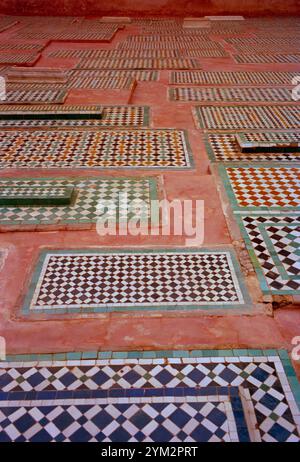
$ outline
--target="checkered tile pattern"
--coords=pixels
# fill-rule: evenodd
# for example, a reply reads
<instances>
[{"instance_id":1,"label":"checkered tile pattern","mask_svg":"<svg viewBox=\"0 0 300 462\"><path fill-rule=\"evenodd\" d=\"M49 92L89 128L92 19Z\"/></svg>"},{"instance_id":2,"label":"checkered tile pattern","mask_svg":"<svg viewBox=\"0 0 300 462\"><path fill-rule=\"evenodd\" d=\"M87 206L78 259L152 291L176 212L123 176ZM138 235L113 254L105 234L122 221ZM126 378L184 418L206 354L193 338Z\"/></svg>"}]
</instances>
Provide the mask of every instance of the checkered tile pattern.
<instances>
[{"instance_id":1,"label":"checkered tile pattern","mask_svg":"<svg viewBox=\"0 0 300 462\"><path fill-rule=\"evenodd\" d=\"M300 442L296 419L299 412L295 403L279 357L245 357L241 358L200 358L156 360L129 360L73 361L71 365L63 361L52 364L48 362L27 364L2 363L0 370L0 390L6 397L9 392L9 402L4 395L0 402L0 441L112 441L116 442L137 441L167 442L236 441L254 432L256 441ZM245 405L249 416L252 412L251 419L244 420Z\"/></svg>"},{"instance_id":2,"label":"checkered tile pattern","mask_svg":"<svg viewBox=\"0 0 300 462\"><path fill-rule=\"evenodd\" d=\"M262 288L266 291L276 294L282 292L294 294L300 293L300 216L256 216L250 215L241 218L241 223L246 235L246 239L250 246L254 251L256 257L254 264L258 262L263 274Z\"/></svg>"},{"instance_id":3,"label":"checkered tile pattern","mask_svg":"<svg viewBox=\"0 0 300 462\"><path fill-rule=\"evenodd\" d=\"M140 58L138 57L147 58L180 58L178 51L174 50L145 50L141 52L138 50L122 50L118 49L108 50L99 49L91 50L93 49L75 50L65 50L57 50L49 54L49 57L58 58L105 58L109 59Z\"/></svg>"},{"instance_id":4,"label":"checkered tile pattern","mask_svg":"<svg viewBox=\"0 0 300 462\"><path fill-rule=\"evenodd\" d=\"M291 90L284 88L279 88L275 89L271 88L206 88L184 87L169 88L169 95L171 100L188 102L193 101L243 101L279 101L283 102L288 101L293 101Z\"/></svg>"},{"instance_id":5,"label":"checkered tile pattern","mask_svg":"<svg viewBox=\"0 0 300 462\"><path fill-rule=\"evenodd\" d=\"M146 167L158 167L162 168L171 167L190 167L190 162L185 133L179 130L124 130L114 131L110 130L88 131L22 131L2 131L0 135L0 151L2 155L0 162L0 168L35 168L41 166L45 168L59 168L63 167L76 168ZM102 122L111 125L114 114L105 111Z\"/></svg>"},{"instance_id":6,"label":"checkered tile pattern","mask_svg":"<svg viewBox=\"0 0 300 462\"><path fill-rule=\"evenodd\" d=\"M295 167L232 167L228 167L226 170L236 200L239 207L252 207L259 208L263 207L267 208L278 207L282 208L287 207L295 208L300 206L300 191L299 187L300 181L300 169Z\"/></svg>"},{"instance_id":7,"label":"checkered tile pattern","mask_svg":"<svg viewBox=\"0 0 300 462\"><path fill-rule=\"evenodd\" d=\"M212 151L213 160L220 162L234 161L243 162L249 161L254 162L259 161L296 162L300 162L300 152L282 152L284 153L276 152L275 153L269 152L253 153L245 152L241 152L236 140L236 135L232 134L209 134L207 137L208 149ZM275 142L273 141L292 142L298 143L300 140L300 134L294 133L284 133L264 132L262 133L244 133L243 136L250 142Z\"/></svg>"},{"instance_id":8,"label":"checkered tile pattern","mask_svg":"<svg viewBox=\"0 0 300 462\"><path fill-rule=\"evenodd\" d=\"M149 308L157 306L162 307L209 305L215 307L219 305L238 305L244 303L243 296L233 266L231 256L228 252L207 252L203 251L191 252L174 251L166 252L146 252L105 253L93 252L47 253L41 256L42 268L37 277L39 281L32 296L29 307L30 313L40 310L55 309L59 310L71 308L87 310L95 308L103 309L134 306L138 308L144 306Z\"/></svg>"},{"instance_id":9,"label":"checkered tile pattern","mask_svg":"<svg viewBox=\"0 0 300 462\"><path fill-rule=\"evenodd\" d=\"M31 51L29 50L41 51L44 47L43 45L36 43L25 43L21 41L17 42L15 42L8 40L10 41L1 41L0 46L0 50L15 50L19 51L24 50Z\"/></svg>"},{"instance_id":10,"label":"checkered tile pattern","mask_svg":"<svg viewBox=\"0 0 300 462\"><path fill-rule=\"evenodd\" d=\"M290 85L293 78L298 75L297 72L255 72L257 71L249 72L247 71L241 72L203 71L174 71L171 73L170 82L172 84L184 84L207 85Z\"/></svg>"},{"instance_id":11,"label":"checkered tile pattern","mask_svg":"<svg viewBox=\"0 0 300 462\"><path fill-rule=\"evenodd\" d=\"M118 200L121 193L126 194L129 202L133 200L143 201L145 208L141 208L139 215L142 219L148 217L150 213L150 199L156 199L151 191L155 191L156 187L155 180L146 178L141 179L119 178L99 178L59 178L37 179L0 179L0 186L1 192L5 187L9 188L12 194L15 188L19 191L20 186L29 191L33 189L46 188L55 191L63 187L75 187L75 200L70 206L32 207L0 207L0 226L13 224L17 224L21 226L33 224L68 224L95 223L101 214L101 211L97 210L97 205L104 200L109 200L114 202L118 208L118 216L121 221L126 218L126 209L122 202L119 204Z\"/></svg>"},{"instance_id":12,"label":"checkered tile pattern","mask_svg":"<svg viewBox=\"0 0 300 462\"><path fill-rule=\"evenodd\" d=\"M219 107L206 105L196 107L194 114L199 128L205 128L211 130L233 130L242 129L246 130L259 129L265 130L280 129L286 129L299 128L300 110L300 106L294 105L285 106L281 105L275 106L221 106Z\"/></svg>"}]
</instances>

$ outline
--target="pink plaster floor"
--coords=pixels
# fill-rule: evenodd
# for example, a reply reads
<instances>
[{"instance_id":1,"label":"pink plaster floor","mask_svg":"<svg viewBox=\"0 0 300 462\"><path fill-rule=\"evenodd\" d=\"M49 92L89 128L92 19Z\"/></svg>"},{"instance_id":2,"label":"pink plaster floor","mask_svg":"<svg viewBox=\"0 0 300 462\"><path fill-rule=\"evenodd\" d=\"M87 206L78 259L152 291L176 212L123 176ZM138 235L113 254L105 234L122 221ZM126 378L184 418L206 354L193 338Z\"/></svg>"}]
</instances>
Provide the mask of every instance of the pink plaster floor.
<instances>
[{"instance_id":1,"label":"pink plaster floor","mask_svg":"<svg viewBox=\"0 0 300 462\"><path fill-rule=\"evenodd\" d=\"M39 250L43 248L62 249L93 247L173 247L184 245L184 239L176 237L166 238L100 238L94 230L55 231L50 226L48 231L8 232L0 234L0 247L5 250L0 282L0 335L5 337L9 354L102 350L156 350L173 349L284 348L291 350L291 339L300 334L300 311L298 307L289 305L270 312L262 310L259 297L253 313L248 315L226 314L208 316L202 312L150 313L114 313L77 318L30 320L20 316L19 311ZM232 238L223 211L222 206L227 200L219 196L216 177L210 172L210 163L205 150L202 130L196 129L191 110L193 103L177 103L169 101L167 94L169 70L162 70L158 82L139 82L131 95L126 95L114 90L71 90L65 104L122 104L149 105L151 109L150 128L179 128L187 130L196 166L192 171L173 172L159 171L138 171L139 175L158 175L163 179L164 189L167 198L192 199L203 199L205 203L205 247L214 247L231 244ZM300 71L300 64L247 65L237 65L229 58L201 59L203 70ZM64 44L63 48L81 49L88 48L112 49L129 35L139 33L139 27L129 24L115 36L110 44L74 43ZM78 61L73 59L52 59L47 57L48 53L63 46L57 42L53 42L44 49L41 59L35 65L43 67L71 67ZM84 175L135 176L135 171L112 171L86 170ZM30 170L30 176L57 176L57 170ZM2 176L28 176L29 171L10 170L1 172ZM19 30L17 26L1 34L1 39L10 40L12 32ZM81 171L62 170L59 176L82 175ZM246 281L251 294L258 292L257 284ZM300 376L300 365L295 364Z\"/></svg>"}]
</instances>

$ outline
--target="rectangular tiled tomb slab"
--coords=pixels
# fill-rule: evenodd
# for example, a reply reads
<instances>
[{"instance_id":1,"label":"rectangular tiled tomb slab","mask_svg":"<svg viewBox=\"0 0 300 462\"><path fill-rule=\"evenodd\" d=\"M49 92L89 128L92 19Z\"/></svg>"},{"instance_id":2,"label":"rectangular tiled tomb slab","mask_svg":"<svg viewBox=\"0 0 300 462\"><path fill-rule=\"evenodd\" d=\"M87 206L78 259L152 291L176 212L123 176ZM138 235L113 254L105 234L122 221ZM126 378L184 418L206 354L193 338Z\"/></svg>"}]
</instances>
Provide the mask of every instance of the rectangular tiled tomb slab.
<instances>
[{"instance_id":1,"label":"rectangular tiled tomb slab","mask_svg":"<svg viewBox=\"0 0 300 462\"><path fill-rule=\"evenodd\" d=\"M183 168L191 166L191 154L185 132L180 130L100 130L96 131L50 130L23 131L19 129L15 130L0 131L0 168L59 168L63 167L78 168L109 168L114 167L121 168L125 167L132 168Z\"/></svg>"},{"instance_id":2,"label":"rectangular tiled tomb slab","mask_svg":"<svg viewBox=\"0 0 300 462\"><path fill-rule=\"evenodd\" d=\"M300 63L300 53L298 54L266 54L268 55L260 54L242 54L234 56L234 60L238 63L248 64L265 63Z\"/></svg>"},{"instance_id":3,"label":"rectangular tiled tomb slab","mask_svg":"<svg viewBox=\"0 0 300 462\"><path fill-rule=\"evenodd\" d=\"M238 221L242 231L244 239L264 293L279 294L288 294L293 295L300 294L300 217L297 215L280 215L276 216L270 215L266 216L248 215L238 217Z\"/></svg>"},{"instance_id":4,"label":"rectangular tiled tomb slab","mask_svg":"<svg viewBox=\"0 0 300 462\"><path fill-rule=\"evenodd\" d=\"M142 310L189 310L205 308L245 308L249 300L244 288L241 273L234 255L230 250L190 250L176 250L152 251L66 251L42 252L31 283L30 289L23 307L23 313L28 314L41 313L55 314Z\"/></svg>"},{"instance_id":5,"label":"rectangular tiled tomb slab","mask_svg":"<svg viewBox=\"0 0 300 462\"><path fill-rule=\"evenodd\" d=\"M296 72L271 72L273 71L264 72L252 71L254 72L244 71L233 72L227 71L174 71L171 73L170 82L172 84L183 84L206 85L291 85L292 79L299 74Z\"/></svg>"},{"instance_id":6,"label":"rectangular tiled tomb slab","mask_svg":"<svg viewBox=\"0 0 300 462\"><path fill-rule=\"evenodd\" d=\"M17 229L22 230L28 225L55 225L60 226L90 223L95 223L103 212L96 207L104 201L112 201L116 204L118 220L125 219L126 215L126 206L119 202L119 194L126 194L129 204L133 200L143 201L144 206L140 208L139 217L148 219L150 215L150 200L157 200L157 184L155 179L149 178L129 178L77 177L53 178L26 178L18 179L10 178L0 180L0 229L8 225L18 225ZM70 204L62 204L61 198L56 199L56 204L53 203L53 198L49 197L51 190L54 195L60 190L72 192ZM32 191L47 191L46 199L51 201L50 206L40 205L32 195ZM17 201L15 196L20 190L24 191L23 203ZM9 192L9 196L5 196L6 202L2 200L3 191ZM27 195L27 206L23 205ZM6 200L10 198L10 205Z\"/></svg>"},{"instance_id":7,"label":"rectangular tiled tomb slab","mask_svg":"<svg viewBox=\"0 0 300 462\"><path fill-rule=\"evenodd\" d=\"M143 127L149 125L149 107L145 106L79 106L69 105L65 106L47 105L26 106L18 105L4 105L0 107L0 126L4 127L19 126L28 128L41 126L50 127L62 126L89 127L98 127L102 126L113 127Z\"/></svg>"},{"instance_id":8,"label":"rectangular tiled tomb slab","mask_svg":"<svg viewBox=\"0 0 300 462\"><path fill-rule=\"evenodd\" d=\"M196 60L192 59L178 59L174 58L152 59L143 58L121 59L89 58L82 58L77 66L78 69L172 69L176 68L181 69L188 69L199 68L200 66Z\"/></svg>"},{"instance_id":9,"label":"rectangular tiled tomb slab","mask_svg":"<svg viewBox=\"0 0 300 462\"><path fill-rule=\"evenodd\" d=\"M0 121L5 120L4 128L6 123L9 124L10 121L24 121L39 120L46 121L54 119L95 119L100 119L102 116L103 106L61 105L52 105L42 104L30 106L16 105L5 105L0 106Z\"/></svg>"},{"instance_id":10,"label":"rectangular tiled tomb slab","mask_svg":"<svg viewBox=\"0 0 300 462\"><path fill-rule=\"evenodd\" d=\"M293 101L292 95L292 91L286 88L240 88L210 88L180 87L169 88L169 96L170 100L187 102L196 101L215 101L219 102L238 101L244 102L249 101L249 102L256 101L262 102L267 101L281 101L279 102Z\"/></svg>"},{"instance_id":11,"label":"rectangular tiled tomb slab","mask_svg":"<svg viewBox=\"0 0 300 462\"><path fill-rule=\"evenodd\" d=\"M243 162L275 161L280 162L300 162L299 146L300 140L300 132L289 133L279 132L262 132L260 133L217 134L210 134L206 136L206 148L209 156L212 161L223 162L228 162L232 161ZM250 144L254 149L249 148ZM241 145L239 144L240 139Z\"/></svg>"},{"instance_id":12,"label":"rectangular tiled tomb slab","mask_svg":"<svg viewBox=\"0 0 300 462\"><path fill-rule=\"evenodd\" d=\"M0 363L0 441L33 442L67 441L78 442L94 441L111 442L248 442L299 442L299 410L288 380L297 380L289 359L280 359L276 350L270 355L261 351L259 355L238 354L238 350L231 350L231 356L219 357L219 351L210 351L211 357L199 350L197 359L187 352L185 357L177 357L177 351L171 352L171 357L162 356L162 352L156 352L155 359L133 359L132 352L79 353L59 354L60 360L27 361L17 362L12 361ZM111 357L111 355L121 359L97 359L97 356ZM93 360L76 359L90 355ZM71 363L60 358L65 356L72 359ZM149 357L153 358L153 352L147 352ZM292 390L298 391L299 385Z\"/></svg>"},{"instance_id":13,"label":"rectangular tiled tomb slab","mask_svg":"<svg viewBox=\"0 0 300 462\"><path fill-rule=\"evenodd\" d=\"M255 106L222 106L218 107L208 105L195 107L194 112L196 122L199 128L204 128L210 130L245 130L262 129L266 130L279 129L299 129L300 111L300 105L278 105L269 106L265 105Z\"/></svg>"},{"instance_id":14,"label":"rectangular tiled tomb slab","mask_svg":"<svg viewBox=\"0 0 300 462\"><path fill-rule=\"evenodd\" d=\"M285 166L257 166L257 165L241 167L235 166L225 166L220 165L219 168L225 187L233 208L236 212L247 211L294 211L299 209L300 205L300 168L296 166L291 167Z\"/></svg>"},{"instance_id":15,"label":"rectangular tiled tomb slab","mask_svg":"<svg viewBox=\"0 0 300 462\"><path fill-rule=\"evenodd\" d=\"M45 89L30 89L26 90L18 89L7 89L6 96L5 100L0 102L0 104L42 104L44 103L63 104L67 96L68 90L66 89L52 89L50 86Z\"/></svg>"}]
</instances>

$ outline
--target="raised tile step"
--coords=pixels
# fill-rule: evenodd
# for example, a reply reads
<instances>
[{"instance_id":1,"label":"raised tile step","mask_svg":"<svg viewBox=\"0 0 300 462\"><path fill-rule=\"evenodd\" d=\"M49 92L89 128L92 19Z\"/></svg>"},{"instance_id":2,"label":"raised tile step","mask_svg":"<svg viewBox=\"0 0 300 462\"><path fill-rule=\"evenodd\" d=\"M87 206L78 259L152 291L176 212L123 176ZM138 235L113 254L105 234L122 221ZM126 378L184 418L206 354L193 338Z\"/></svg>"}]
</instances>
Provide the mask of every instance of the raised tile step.
<instances>
[{"instance_id":1,"label":"raised tile step","mask_svg":"<svg viewBox=\"0 0 300 462\"><path fill-rule=\"evenodd\" d=\"M73 186L69 186L43 187L42 185L38 186L29 186L25 184L18 186L4 186L0 185L0 206L5 207L12 206L16 207L33 206L61 206L70 205L75 191Z\"/></svg>"}]
</instances>

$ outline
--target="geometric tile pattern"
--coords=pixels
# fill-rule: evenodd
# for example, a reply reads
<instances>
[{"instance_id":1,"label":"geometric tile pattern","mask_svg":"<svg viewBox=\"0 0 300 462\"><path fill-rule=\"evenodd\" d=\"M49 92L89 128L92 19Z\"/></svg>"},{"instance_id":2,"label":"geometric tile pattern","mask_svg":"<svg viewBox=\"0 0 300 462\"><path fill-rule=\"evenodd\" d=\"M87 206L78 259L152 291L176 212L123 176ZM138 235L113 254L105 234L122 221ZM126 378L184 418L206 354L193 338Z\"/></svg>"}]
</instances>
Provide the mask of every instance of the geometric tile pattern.
<instances>
[{"instance_id":1,"label":"geometric tile pattern","mask_svg":"<svg viewBox=\"0 0 300 462\"><path fill-rule=\"evenodd\" d=\"M63 130L46 130L30 131L13 130L9 131L2 131L0 135L0 150L1 154L0 168L60 168L64 167L73 168L109 168L113 167L152 168L163 168L172 167L179 168L191 166L190 155L185 132L178 130L110 130L87 131Z\"/></svg>"},{"instance_id":2,"label":"geometric tile pattern","mask_svg":"<svg viewBox=\"0 0 300 462\"><path fill-rule=\"evenodd\" d=\"M133 310L195 309L203 307L223 308L234 307L242 307L248 300L247 295L243 293L240 270L231 252L227 250L219 251L191 250L137 251L85 251L66 251L42 252L33 278L34 282L24 304L23 312L32 314L41 312L45 313L92 312L122 311Z\"/></svg>"},{"instance_id":3,"label":"geometric tile pattern","mask_svg":"<svg viewBox=\"0 0 300 462\"><path fill-rule=\"evenodd\" d=\"M238 217L238 220L252 261L257 273L262 289L265 293L278 294L295 294L300 293L300 217L295 215L263 216L250 215Z\"/></svg>"},{"instance_id":4,"label":"geometric tile pattern","mask_svg":"<svg viewBox=\"0 0 300 462\"><path fill-rule=\"evenodd\" d=\"M118 82L118 89L119 87L121 81L127 82L128 78L133 78L138 81L157 81L159 75L158 71L146 71L140 70L124 71L120 70L118 71L84 70L74 70L70 72L68 86L70 88L116 88L116 82Z\"/></svg>"},{"instance_id":5,"label":"geometric tile pattern","mask_svg":"<svg viewBox=\"0 0 300 462\"><path fill-rule=\"evenodd\" d=\"M199 85L203 84L220 85L291 85L292 79L297 76L297 72L277 72L239 71L235 72L225 71L174 71L171 73L170 82L172 84L192 84Z\"/></svg>"},{"instance_id":6,"label":"geometric tile pattern","mask_svg":"<svg viewBox=\"0 0 300 462\"><path fill-rule=\"evenodd\" d=\"M135 200L140 200L145 204L145 208L140 211L141 217L148 217L149 213L150 201L157 198L155 179L145 178L105 178L99 177L91 178L87 177L83 178L79 177L55 178L32 179L25 178L19 179L9 178L0 180L0 189L8 188L18 190L22 187L27 190L34 189L41 189L49 191L50 188L55 191L63 188L74 188L72 204L62 206L37 206L33 207L19 206L10 206L0 207L0 228L10 225L18 224L21 231L24 226L34 224L43 225L54 224L58 226L72 224L95 223L101 214L97 209L97 205L104 200L115 201L119 219L125 219L126 213L125 204L119 203L118 198L120 193L127 193L128 202Z\"/></svg>"},{"instance_id":7,"label":"geometric tile pattern","mask_svg":"<svg viewBox=\"0 0 300 462\"><path fill-rule=\"evenodd\" d=\"M263 166L227 167L220 166L220 170L230 200L234 210L270 210L297 210L300 206L300 167Z\"/></svg>"},{"instance_id":8,"label":"geometric tile pattern","mask_svg":"<svg viewBox=\"0 0 300 462\"><path fill-rule=\"evenodd\" d=\"M35 62L39 59L40 55L35 53L24 52L20 51L1 51L0 54L0 63L3 64L17 64L34 65Z\"/></svg>"},{"instance_id":9,"label":"geometric tile pattern","mask_svg":"<svg viewBox=\"0 0 300 462\"><path fill-rule=\"evenodd\" d=\"M17 89L8 89L6 93L6 99L0 104L47 104L52 103L56 104L64 102L67 96L67 90L60 86L58 89L51 88L51 86L48 86L44 89L32 89L24 90L16 88Z\"/></svg>"},{"instance_id":10,"label":"geometric tile pattern","mask_svg":"<svg viewBox=\"0 0 300 462\"><path fill-rule=\"evenodd\" d=\"M70 187L64 186L44 187L40 184L35 185L23 184L21 179L18 185L13 186L8 184L2 183L0 179L0 206L29 206L42 205L46 206L61 205L69 205L71 202L74 190L72 186Z\"/></svg>"},{"instance_id":11,"label":"geometric tile pattern","mask_svg":"<svg viewBox=\"0 0 300 462\"><path fill-rule=\"evenodd\" d=\"M205 105L207 106L197 106L194 111L195 119L199 128L203 128L211 130L237 130L242 129L246 130L259 129L263 130L299 128L300 112L300 105L293 105L285 106L281 105L275 106L220 106L220 107Z\"/></svg>"},{"instance_id":12,"label":"geometric tile pattern","mask_svg":"<svg viewBox=\"0 0 300 462\"><path fill-rule=\"evenodd\" d=\"M44 441L70 441L79 442L92 441L115 442L231 442L236 441L299 442L299 412L286 375L282 360L278 355L266 356L234 356L221 358L214 355L210 357L176 357L176 351L171 358L147 359L87 360L26 362L4 362L0 364L0 441Z\"/></svg>"},{"instance_id":13,"label":"geometric tile pattern","mask_svg":"<svg viewBox=\"0 0 300 462\"><path fill-rule=\"evenodd\" d=\"M300 152L290 152L272 152L271 148L269 152L241 152L241 151L236 139L236 134L208 134L206 140L206 148L211 160L219 162L228 162L232 161L241 162L271 161L298 162L300 161ZM263 143L267 142L271 143L275 141L289 143L299 143L300 139L300 134L295 133L273 132L263 132L261 133L243 133L243 137L250 143L257 142Z\"/></svg>"},{"instance_id":14,"label":"geometric tile pattern","mask_svg":"<svg viewBox=\"0 0 300 462\"><path fill-rule=\"evenodd\" d=\"M20 51L21 50L25 50L29 51L30 50L41 51L44 47L44 46L38 43L24 43L20 41L19 42L15 42L8 40L10 41L2 41L0 45L0 50L16 50Z\"/></svg>"},{"instance_id":15,"label":"geometric tile pattern","mask_svg":"<svg viewBox=\"0 0 300 462\"><path fill-rule=\"evenodd\" d=\"M95 49L74 50L64 49L66 50L61 49L53 52L49 54L49 57L56 58L106 58L110 59L119 58L140 58L138 57L147 58L176 58L180 57L178 51L174 50L143 50L142 52L138 50L121 50L115 49L111 50Z\"/></svg>"},{"instance_id":16,"label":"geometric tile pattern","mask_svg":"<svg viewBox=\"0 0 300 462\"><path fill-rule=\"evenodd\" d=\"M163 59L131 58L117 59L93 58L82 58L77 66L77 69L188 69L199 68L199 65L196 60L190 59L162 58Z\"/></svg>"},{"instance_id":17,"label":"geometric tile pattern","mask_svg":"<svg viewBox=\"0 0 300 462\"><path fill-rule=\"evenodd\" d=\"M300 54L275 54L271 55L257 54L246 54L244 55L240 54L233 57L236 62L245 64L266 63L300 63Z\"/></svg>"},{"instance_id":18,"label":"geometric tile pattern","mask_svg":"<svg viewBox=\"0 0 300 462\"><path fill-rule=\"evenodd\" d=\"M250 101L279 101L283 102L288 101L293 101L292 93L289 89L281 88L273 89L275 88L206 88L184 87L173 87L169 89L169 96L171 100L178 101L243 101L241 102Z\"/></svg>"},{"instance_id":19,"label":"geometric tile pattern","mask_svg":"<svg viewBox=\"0 0 300 462\"><path fill-rule=\"evenodd\" d=\"M98 127L102 126L111 127L143 127L149 125L149 108L144 106L104 106L101 113L101 107L95 106L78 106L74 106L64 105L59 107L58 105L33 105L29 106L15 105L0 105L0 122L5 121L1 125L28 127L39 127L72 126L77 127L94 126ZM60 114L67 114L65 118ZM54 117L58 114L57 118ZM95 118L92 117L96 114Z\"/></svg>"}]
</instances>

